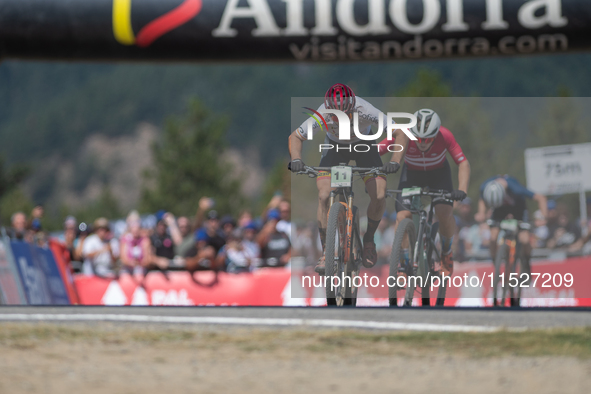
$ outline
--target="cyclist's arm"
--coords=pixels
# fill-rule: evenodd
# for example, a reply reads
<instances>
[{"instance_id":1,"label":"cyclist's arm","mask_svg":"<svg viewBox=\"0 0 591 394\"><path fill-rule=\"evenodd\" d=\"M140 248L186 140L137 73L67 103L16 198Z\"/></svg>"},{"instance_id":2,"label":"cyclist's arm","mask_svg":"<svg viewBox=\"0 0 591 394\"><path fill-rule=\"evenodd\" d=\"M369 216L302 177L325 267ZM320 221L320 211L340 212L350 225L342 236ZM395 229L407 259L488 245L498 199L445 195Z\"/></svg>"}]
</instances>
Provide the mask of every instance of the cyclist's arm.
<instances>
[{"instance_id":1,"label":"cyclist's arm","mask_svg":"<svg viewBox=\"0 0 591 394\"><path fill-rule=\"evenodd\" d=\"M545 219L547 216L547 200L546 196L537 193L533 195L532 199L533 199L537 202L539 210L540 210L544 217Z\"/></svg>"},{"instance_id":2,"label":"cyclist's arm","mask_svg":"<svg viewBox=\"0 0 591 394\"><path fill-rule=\"evenodd\" d=\"M469 180L470 178L471 168L468 160L466 159L458 164L458 189L463 191L466 193L468 192Z\"/></svg>"},{"instance_id":3,"label":"cyclist's arm","mask_svg":"<svg viewBox=\"0 0 591 394\"><path fill-rule=\"evenodd\" d=\"M480 197L478 204L478 210L474 217L475 221L480 223L484 221L486 218L486 205L483 199L481 198Z\"/></svg>"},{"instance_id":4,"label":"cyclist's arm","mask_svg":"<svg viewBox=\"0 0 591 394\"><path fill-rule=\"evenodd\" d=\"M394 133L393 137L390 141L387 137L378 143L378 152L381 154L379 155L383 155L388 152L388 146L389 146L395 142L395 136L396 134Z\"/></svg>"},{"instance_id":5,"label":"cyclist's arm","mask_svg":"<svg viewBox=\"0 0 591 394\"><path fill-rule=\"evenodd\" d=\"M395 141L404 148L398 152L394 152L391 157L390 162L396 162L401 164L405 153L408 146L409 139L407 135L401 130L398 129L394 131L392 144ZM382 147L381 142L378 148L379 149ZM395 151L398 149L394 149ZM387 146L386 149L387 152ZM383 142L386 140L382 141Z\"/></svg>"},{"instance_id":6,"label":"cyclist's arm","mask_svg":"<svg viewBox=\"0 0 591 394\"><path fill-rule=\"evenodd\" d=\"M298 131L299 130L294 130L289 137L288 142L290 156L292 160L299 159L301 159L301 155L303 139L301 137Z\"/></svg>"}]
</instances>

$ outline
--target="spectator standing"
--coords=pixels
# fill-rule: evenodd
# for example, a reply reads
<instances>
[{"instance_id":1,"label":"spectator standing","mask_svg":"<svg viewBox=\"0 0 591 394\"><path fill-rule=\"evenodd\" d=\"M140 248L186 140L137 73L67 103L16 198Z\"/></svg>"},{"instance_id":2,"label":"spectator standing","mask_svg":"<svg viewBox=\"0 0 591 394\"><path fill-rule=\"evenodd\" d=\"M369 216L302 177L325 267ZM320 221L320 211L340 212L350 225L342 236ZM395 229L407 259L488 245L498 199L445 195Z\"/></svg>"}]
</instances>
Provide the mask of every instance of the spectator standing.
<instances>
[{"instance_id":1,"label":"spectator standing","mask_svg":"<svg viewBox=\"0 0 591 394\"><path fill-rule=\"evenodd\" d=\"M278 204L278 208L280 215L280 219L277 225L277 230L283 232L288 235L291 243L292 239L292 235L291 232L292 228L291 221L291 205L289 201L284 199Z\"/></svg>"},{"instance_id":2,"label":"spectator standing","mask_svg":"<svg viewBox=\"0 0 591 394\"><path fill-rule=\"evenodd\" d=\"M533 232L534 238L534 247L539 248L545 248L550 235L546 220L544 216L540 210L536 210L534 213L534 228Z\"/></svg>"},{"instance_id":3,"label":"spectator standing","mask_svg":"<svg viewBox=\"0 0 591 394\"><path fill-rule=\"evenodd\" d=\"M200 242L205 244L201 246L209 245L208 246L214 247L216 255L226 242L224 235L220 228L220 222L218 214L216 210L210 210L207 215L207 219L204 223L204 227L197 231L198 244Z\"/></svg>"},{"instance_id":4,"label":"spectator standing","mask_svg":"<svg viewBox=\"0 0 591 394\"><path fill-rule=\"evenodd\" d=\"M67 216L64 222L64 232L58 238L59 241L64 244L68 254L67 258L71 261L75 261L75 251L78 244L77 229L78 231L76 218L72 216Z\"/></svg>"},{"instance_id":5,"label":"spectator standing","mask_svg":"<svg viewBox=\"0 0 591 394\"><path fill-rule=\"evenodd\" d=\"M277 229L277 224L281 219L280 213L277 209L273 209L267 212L267 222L257 237L257 241L261 249L261 267L281 267L286 265L289 263L291 256L291 243L288 235L282 232Z\"/></svg>"},{"instance_id":6,"label":"spectator standing","mask_svg":"<svg viewBox=\"0 0 591 394\"><path fill-rule=\"evenodd\" d=\"M194 246L195 242L194 233L190 230L192 230L190 222L188 218L184 216L182 216L177 219L178 224L178 228L181 238L181 242L178 244L175 243L175 255L177 256L186 257L190 249Z\"/></svg>"},{"instance_id":7,"label":"spectator standing","mask_svg":"<svg viewBox=\"0 0 591 394\"><path fill-rule=\"evenodd\" d=\"M553 234L555 230L559 227L558 222L558 218L559 212L558 214L557 204L555 200L547 200L547 211L546 220L549 233Z\"/></svg>"},{"instance_id":8,"label":"spectator standing","mask_svg":"<svg viewBox=\"0 0 591 394\"><path fill-rule=\"evenodd\" d=\"M74 261L78 261L82 262L84 260L83 251L84 243L86 239L92 232L88 225L84 222L81 222L78 226L77 238L78 240L77 245L74 251Z\"/></svg>"},{"instance_id":9,"label":"spectator standing","mask_svg":"<svg viewBox=\"0 0 591 394\"><path fill-rule=\"evenodd\" d=\"M243 229L236 229L228 236L228 240L218 255L221 261L218 262L218 266L224 265L227 272L234 273L249 272L256 261L257 256L253 254L252 250L246 247L243 242Z\"/></svg>"},{"instance_id":10,"label":"spectator standing","mask_svg":"<svg viewBox=\"0 0 591 394\"><path fill-rule=\"evenodd\" d=\"M551 234L550 238L547 243L547 247L552 248L565 248L571 245L576 243L581 236L579 227L569 220L566 213L559 213L558 215L557 226Z\"/></svg>"},{"instance_id":11,"label":"spectator standing","mask_svg":"<svg viewBox=\"0 0 591 394\"><path fill-rule=\"evenodd\" d=\"M149 269L164 269L168 268L170 262L174 257L174 243L171 235L167 232L168 228L166 217L169 222L174 222L174 217L170 214L160 212L156 215L157 221L154 233L150 236L150 240L152 248L152 255L149 263L147 267Z\"/></svg>"},{"instance_id":12,"label":"spectator standing","mask_svg":"<svg viewBox=\"0 0 591 394\"><path fill-rule=\"evenodd\" d=\"M247 210L243 210L239 215L237 224L239 228L244 228L250 223L253 221L253 217L251 212Z\"/></svg>"},{"instance_id":13,"label":"spectator standing","mask_svg":"<svg viewBox=\"0 0 591 394\"><path fill-rule=\"evenodd\" d=\"M142 232L140 217L134 210L127 218L128 232L121 237L121 260L123 267L123 269L130 273L138 273L150 263L151 251L151 246L149 238Z\"/></svg>"},{"instance_id":14,"label":"spectator standing","mask_svg":"<svg viewBox=\"0 0 591 394\"><path fill-rule=\"evenodd\" d=\"M27 219L24 213L19 211L14 213L11 217L11 228L8 232L9 237L15 240L24 241L25 239L27 228Z\"/></svg>"},{"instance_id":15,"label":"spectator standing","mask_svg":"<svg viewBox=\"0 0 591 394\"><path fill-rule=\"evenodd\" d=\"M223 233L223 238L228 239L229 238L231 234L236 228L237 223L231 215L227 215L222 218L220 225L221 225L221 229Z\"/></svg>"},{"instance_id":16,"label":"spectator standing","mask_svg":"<svg viewBox=\"0 0 591 394\"><path fill-rule=\"evenodd\" d=\"M189 272L194 272L200 270L217 270L216 261L217 252L213 246L207 244L207 233L199 231L195 233L195 241L193 246L187 253L185 260L186 267Z\"/></svg>"},{"instance_id":17,"label":"spectator standing","mask_svg":"<svg viewBox=\"0 0 591 394\"><path fill-rule=\"evenodd\" d=\"M95 233L87 237L84 242L82 250L82 254L84 258L82 273L89 275L95 275L103 277L113 276L114 263L117 259L119 253L117 241L112 236L110 232L109 223L106 218L97 218L94 223L94 227Z\"/></svg>"},{"instance_id":18,"label":"spectator standing","mask_svg":"<svg viewBox=\"0 0 591 394\"><path fill-rule=\"evenodd\" d=\"M256 240L257 231L258 229L255 223L251 221L251 222L246 225L243 229L243 240L242 242L245 248L249 250L251 255L254 256L258 263L260 256L260 247Z\"/></svg>"}]
</instances>

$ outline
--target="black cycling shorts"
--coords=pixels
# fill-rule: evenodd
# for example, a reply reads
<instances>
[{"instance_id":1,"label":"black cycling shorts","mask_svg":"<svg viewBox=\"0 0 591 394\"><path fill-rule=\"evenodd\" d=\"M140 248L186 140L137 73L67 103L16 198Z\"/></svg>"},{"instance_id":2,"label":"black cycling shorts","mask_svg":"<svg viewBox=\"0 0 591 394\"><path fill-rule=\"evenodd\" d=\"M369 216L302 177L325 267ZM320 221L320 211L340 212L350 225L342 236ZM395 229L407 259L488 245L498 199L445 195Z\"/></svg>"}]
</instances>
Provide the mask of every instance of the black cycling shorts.
<instances>
[{"instance_id":1,"label":"black cycling shorts","mask_svg":"<svg viewBox=\"0 0 591 394\"><path fill-rule=\"evenodd\" d=\"M331 141L327 143L334 145L333 149L327 150L323 150L323 155L321 158L319 166L322 167L329 167L336 166L342 163L346 165L353 160L356 162L356 166L361 167L382 167L383 165L380 154L375 146L370 146L370 150L366 152L355 152L354 148L356 144L369 145L362 142L357 142L350 144L339 144Z\"/></svg>"},{"instance_id":2,"label":"black cycling shorts","mask_svg":"<svg viewBox=\"0 0 591 394\"><path fill-rule=\"evenodd\" d=\"M437 169L426 171L408 169L406 163L402 164L401 175L398 187L398 191L404 188L417 187L429 187L430 190L440 190L453 191L453 186L451 173L451 169L447 160L445 160L443 167ZM403 206L410 208L411 200L408 198L403 199L400 193L396 199L396 212L404 210ZM433 205L444 204L453 206L453 201L444 199L433 199Z\"/></svg>"},{"instance_id":3,"label":"black cycling shorts","mask_svg":"<svg viewBox=\"0 0 591 394\"><path fill-rule=\"evenodd\" d=\"M528 213L525 200L526 199L520 198L515 200L515 205L504 205L498 208L494 209L492 215L491 219L494 221L499 222L507 218L510 213L514 219L525 222L528 222Z\"/></svg>"}]
</instances>

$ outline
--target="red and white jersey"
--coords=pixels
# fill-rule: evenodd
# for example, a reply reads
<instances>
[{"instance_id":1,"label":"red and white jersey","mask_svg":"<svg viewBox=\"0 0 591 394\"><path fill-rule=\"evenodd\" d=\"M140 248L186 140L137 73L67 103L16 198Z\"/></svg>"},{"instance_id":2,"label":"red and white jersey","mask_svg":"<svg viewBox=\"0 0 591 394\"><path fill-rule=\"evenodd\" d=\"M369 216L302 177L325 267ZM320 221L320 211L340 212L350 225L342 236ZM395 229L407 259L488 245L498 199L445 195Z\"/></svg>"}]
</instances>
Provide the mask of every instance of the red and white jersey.
<instances>
[{"instance_id":1,"label":"red and white jersey","mask_svg":"<svg viewBox=\"0 0 591 394\"><path fill-rule=\"evenodd\" d=\"M372 132L372 126L379 127L381 118L382 129L386 127L387 118L386 115L361 97L357 96L355 111L358 115L358 122L359 132L363 135L376 134L376 130ZM322 116L325 122L327 127L326 133L329 139L338 143L350 144L361 140L353 133L353 121L351 120L350 130L351 136L351 140L343 140L339 139L339 124L333 120L331 116ZM313 134L325 128L311 118L302 123L297 132L302 140L307 140L309 128ZM326 109L324 103L318 108L318 112L322 112Z\"/></svg>"},{"instance_id":2,"label":"red and white jersey","mask_svg":"<svg viewBox=\"0 0 591 394\"><path fill-rule=\"evenodd\" d=\"M456 141L452 133L446 128L441 126L439 132L430 148L424 152L420 151L417 146L416 141L410 140L408 146L405 156L405 161L409 170L418 170L427 171L436 169L442 167L446 159L446 154L448 151L457 165L466 159L466 158L460 146ZM387 147L395 141L384 139L379 144L379 150L381 155L388 152Z\"/></svg>"}]
</instances>

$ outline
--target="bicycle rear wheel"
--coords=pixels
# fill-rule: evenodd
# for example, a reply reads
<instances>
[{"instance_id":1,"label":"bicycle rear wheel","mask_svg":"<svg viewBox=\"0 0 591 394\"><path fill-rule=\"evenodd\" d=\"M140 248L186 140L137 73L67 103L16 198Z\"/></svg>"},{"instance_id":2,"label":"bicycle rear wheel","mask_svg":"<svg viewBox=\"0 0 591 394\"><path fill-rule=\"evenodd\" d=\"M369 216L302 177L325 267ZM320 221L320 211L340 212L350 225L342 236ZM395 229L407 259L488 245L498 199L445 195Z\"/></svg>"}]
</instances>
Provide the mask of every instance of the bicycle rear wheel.
<instances>
[{"instance_id":1,"label":"bicycle rear wheel","mask_svg":"<svg viewBox=\"0 0 591 394\"><path fill-rule=\"evenodd\" d=\"M408 265L414 260L415 229L413 221L407 218L400 222L396 231L390 257L389 278L395 278L394 283L389 280L388 286L389 288L389 306L397 306L398 302L397 291L402 289L397 286L398 280L397 282L398 275L402 272L401 268L404 264L406 253L408 256Z\"/></svg>"},{"instance_id":2,"label":"bicycle rear wheel","mask_svg":"<svg viewBox=\"0 0 591 394\"><path fill-rule=\"evenodd\" d=\"M421 258L424 257L425 239L424 241L425 226L420 223L417 237L415 241L413 259L410 259L411 271L406 284L406 288L404 306L412 306L413 299L417 297L416 288L422 273L420 264L426 264L425 260L421 262Z\"/></svg>"},{"instance_id":3,"label":"bicycle rear wheel","mask_svg":"<svg viewBox=\"0 0 591 394\"><path fill-rule=\"evenodd\" d=\"M435 262L441 263L440 256L442 255L441 244L436 242L438 233L439 223L432 224L430 236L431 242L428 243L427 251L428 267L431 276L437 274L435 271ZM439 287L436 302L436 306L443 306L444 304L446 293L446 288L443 282ZM428 282L422 290L422 306L430 306L430 287Z\"/></svg>"},{"instance_id":4,"label":"bicycle rear wheel","mask_svg":"<svg viewBox=\"0 0 591 394\"><path fill-rule=\"evenodd\" d=\"M332 306L342 306L346 297L344 280L346 272L345 259L345 254L347 234L347 218L345 206L339 202L335 202L330 208L327 227L325 254L325 276L329 279L325 280L326 290L327 305Z\"/></svg>"},{"instance_id":5,"label":"bicycle rear wheel","mask_svg":"<svg viewBox=\"0 0 591 394\"><path fill-rule=\"evenodd\" d=\"M357 207L353 205L353 226L351 236L351 253L346 267L346 274L350 281L345 289L345 293L344 306L356 306L358 289L354 284L354 278L358 276L361 268L363 251L361 240L359 236L359 216Z\"/></svg>"},{"instance_id":6,"label":"bicycle rear wheel","mask_svg":"<svg viewBox=\"0 0 591 394\"><path fill-rule=\"evenodd\" d=\"M522 288L521 286L522 282L525 278L522 278L522 274L524 273L524 264L525 255L524 257L523 247L518 243L516 247L515 260L513 264L512 271L513 273L517 274L517 287L510 287L511 299L510 305L513 307L520 307L521 294Z\"/></svg>"},{"instance_id":7,"label":"bicycle rear wheel","mask_svg":"<svg viewBox=\"0 0 591 394\"><path fill-rule=\"evenodd\" d=\"M493 281L493 306L499 306L498 298L502 294L502 300L500 306L504 306L505 302L505 280L501 281L500 277L501 273L501 267L503 263L507 261L508 255L508 246L504 243L498 247L495 260L495 275ZM506 280L507 274L505 270L504 277Z\"/></svg>"}]
</instances>

